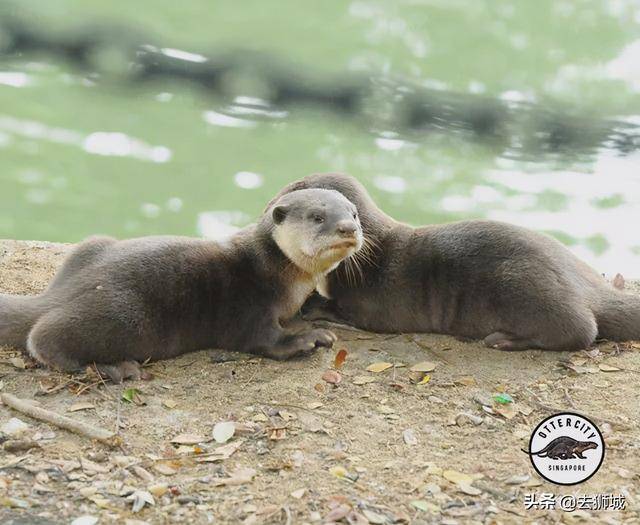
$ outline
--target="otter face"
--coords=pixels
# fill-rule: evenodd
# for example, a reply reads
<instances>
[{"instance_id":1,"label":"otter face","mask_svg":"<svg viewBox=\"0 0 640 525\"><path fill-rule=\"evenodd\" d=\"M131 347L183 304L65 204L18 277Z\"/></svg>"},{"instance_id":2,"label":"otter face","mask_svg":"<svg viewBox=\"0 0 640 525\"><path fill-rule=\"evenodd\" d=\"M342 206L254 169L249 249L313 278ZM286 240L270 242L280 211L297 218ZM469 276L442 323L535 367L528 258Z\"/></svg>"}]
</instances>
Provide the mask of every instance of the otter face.
<instances>
[{"instance_id":1,"label":"otter face","mask_svg":"<svg viewBox=\"0 0 640 525\"><path fill-rule=\"evenodd\" d=\"M581 441L579 445L579 447L583 452L590 449L597 449L598 446L597 443L590 441Z\"/></svg>"},{"instance_id":2,"label":"otter face","mask_svg":"<svg viewBox=\"0 0 640 525\"><path fill-rule=\"evenodd\" d=\"M362 247L363 241L362 230L355 206L338 191L321 189L306 189L292 192L281 197L270 209L274 227L273 237L280 248L287 257L302 270L311 274L326 274L335 268L344 259L354 254Z\"/></svg>"}]
</instances>

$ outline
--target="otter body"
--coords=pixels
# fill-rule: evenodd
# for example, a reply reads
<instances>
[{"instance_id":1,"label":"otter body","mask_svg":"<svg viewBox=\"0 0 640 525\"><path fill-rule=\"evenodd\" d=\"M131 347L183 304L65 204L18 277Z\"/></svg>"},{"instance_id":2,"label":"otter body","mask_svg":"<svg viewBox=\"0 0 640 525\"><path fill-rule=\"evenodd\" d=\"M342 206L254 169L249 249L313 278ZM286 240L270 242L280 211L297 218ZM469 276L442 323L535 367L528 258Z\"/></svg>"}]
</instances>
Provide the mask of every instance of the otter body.
<instances>
[{"instance_id":1,"label":"otter body","mask_svg":"<svg viewBox=\"0 0 640 525\"><path fill-rule=\"evenodd\" d=\"M572 350L588 347L598 337L614 340L640 339L640 298L614 289L596 272L577 258L559 242L547 236L517 226L493 221L477 220L415 228L395 221L380 210L357 179L344 175L328 174L309 176L284 188L279 196L306 188L328 188L338 190L358 207L366 247L352 260L346 261L328 277L327 288L328 301L312 301L316 307L309 316L348 323L360 328L380 332L434 332L484 340L488 346L509 350L529 348Z\"/></svg>"},{"instance_id":2,"label":"otter body","mask_svg":"<svg viewBox=\"0 0 640 525\"><path fill-rule=\"evenodd\" d=\"M116 381L127 375L136 375L136 361L163 359L198 349L219 348L256 353L280 360L319 346L331 346L336 337L327 330L314 330L300 334L286 334L279 323L293 316L317 284L317 280L358 249L362 237L353 205L337 192L325 190L311 191L285 196L273 205L257 224L247 227L224 243L177 237L152 237L119 241L109 238L95 238L84 242L71 253L44 293L31 298L0 295L0 343L26 348L39 361L66 371L94 362Z\"/></svg>"},{"instance_id":3,"label":"otter body","mask_svg":"<svg viewBox=\"0 0 640 525\"><path fill-rule=\"evenodd\" d=\"M560 459L565 460L574 458L586 459L583 454L586 450L595 449L598 447L597 443L590 441L578 441L568 436L560 436L552 441L540 451L536 452L532 452L522 449L525 453L542 457L547 457L555 460Z\"/></svg>"}]
</instances>

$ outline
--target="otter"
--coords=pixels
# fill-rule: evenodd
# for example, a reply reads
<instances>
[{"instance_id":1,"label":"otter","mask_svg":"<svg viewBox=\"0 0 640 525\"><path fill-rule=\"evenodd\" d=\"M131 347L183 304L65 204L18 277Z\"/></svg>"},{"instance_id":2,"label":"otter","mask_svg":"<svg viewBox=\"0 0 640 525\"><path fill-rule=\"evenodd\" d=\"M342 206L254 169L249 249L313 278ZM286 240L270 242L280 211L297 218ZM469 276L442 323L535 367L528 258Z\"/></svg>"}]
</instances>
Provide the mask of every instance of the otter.
<instances>
[{"instance_id":1,"label":"otter","mask_svg":"<svg viewBox=\"0 0 640 525\"><path fill-rule=\"evenodd\" d=\"M194 350L217 348L253 353L276 359L284 359L322 347L331 347L337 337L327 329L313 329L300 333L287 333L280 323L294 316L321 279L344 259L358 252L362 243L362 234L355 206L337 191L323 189L311 189L283 196L272 204L257 223L245 228L223 243L183 237L147 237L125 240L102 237L85 240L69 255L42 295L27 297L0 295L0 344L25 348L38 361L61 370L72 371L91 363L117 383L129 377L139 378L139 362L169 358Z\"/></svg>"},{"instance_id":2,"label":"otter","mask_svg":"<svg viewBox=\"0 0 640 525\"><path fill-rule=\"evenodd\" d=\"M362 185L353 177L337 174L315 174L292 183L280 191L277 198L307 188L336 189L357 206L364 235L363 249L326 277L324 299L316 295L303 307L308 318L327 319L375 332L430 332L448 334L468 339L482 339L487 346L507 350L527 349L574 350L586 348L598 338L618 341L640 339L640 297L616 290L600 275L553 238L518 226L487 220L473 220L415 228L392 219L378 208Z\"/></svg>"},{"instance_id":3,"label":"otter","mask_svg":"<svg viewBox=\"0 0 640 525\"><path fill-rule=\"evenodd\" d=\"M524 452L530 455L535 455L541 457L547 457L555 460L559 459L566 460L575 457L581 459L586 459L583 453L587 450L599 448L596 442L590 441L578 441L568 436L561 436L554 439L541 450L537 452L533 452L521 449Z\"/></svg>"}]
</instances>

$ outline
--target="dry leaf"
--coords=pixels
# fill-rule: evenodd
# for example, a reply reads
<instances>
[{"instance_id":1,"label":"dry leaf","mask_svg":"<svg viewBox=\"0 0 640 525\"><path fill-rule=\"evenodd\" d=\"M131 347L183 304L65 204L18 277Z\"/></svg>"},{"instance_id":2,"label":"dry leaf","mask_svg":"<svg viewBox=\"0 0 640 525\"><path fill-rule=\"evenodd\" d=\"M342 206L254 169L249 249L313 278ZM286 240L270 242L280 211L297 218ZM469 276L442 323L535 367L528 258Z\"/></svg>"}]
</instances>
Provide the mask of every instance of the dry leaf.
<instances>
[{"instance_id":1,"label":"dry leaf","mask_svg":"<svg viewBox=\"0 0 640 525\"><path fill-rule=\"evenodd\" d=\"M231 486L245 484L251 482L255 476L257 472L255 469L249 468L240 468L233 472L230 477L224 478L214 478L209 481L214 486Z\"/></svg>"},{"instance_id":2,"label":"dry leaf","mask_svg":"<svg viewBox=\"0 0 640 525\"><path fill-rule=\"evenodd\" d=\"M415 384L419 385L423 385L426 384L430 381L431 377L429 374L425 374L420 381Z\"/></svg>"},{"instance_id":3,"label":"dry leaf","mask_svg":"<svg viewBox=\"0 0 640 525\"><path fill-rule=\"evenodd\" d=\"M319 402L315 401L317 402L311 402L307 404L307 408L310 410L314 410L323 406L323 402Z\"/></svg>"},{"instance_id":4,"label":"dry leaf","mask_svg":"<svg viewBox=\"0 0 640 525\"><path fill-rule=\"evenodd\" d=\"M418 444L418 440L416 436L414 431L411 429L405 429L402 434L404 442L409 446L414 446Z\"/></svg>"},{"instance_id":5,"label":"dry leaf","mask_svg":"<svg viewBox=\"0 0 640 525\"><path fill-rule=\"evenodd\" d=\"M392 363L386 362L376 362L371 364L365 369L368 371L375 373L379 373L384 371L392 367L393 365Z\"/></svg>"},{"instance_id":6,"label":"dry leaf","mask_svg":"<svg viewBox=\"0 0 640 525\"><path fill-rule=\"evenodd\" d=\"M166 399L162 401L162 403L163 405L168 408L171 409L175 408L177 406L177 402L174 400L170 399Z\"/></svg>"},{"instance_id":7,"label":"dry leaf","mask_svg":"<svg viewBox=\"0 0 640 525\"><path fill-rule=\"evenodd\" d=\"M460 384L466 386L474 386L476 385L476 381L474 377L472 376L463 376L454 381L456 382L454 383Z\"/></svg>"},{"instance_id":8,"label":"dry leaf","mask_svg":"<svg viewBox=\"0 0 640 525\"><path fill-rule=\"evenodd\" d=\"M414 365L410 368L411 371L416 372L423 372L425 373L434 371L437 365L436 363L432 362L424 361L426 362L421 362Z\"/></svg>"},{"instance_id":9,"label":"dry leaf","mask_svg":"<svg viewBox=\"0 0 640 525\"><path fill-rule=\"evenodd\" d=\"M621 371L621 369L617 367L609 365L602 363L601 362L598 366L599 369L604 372L612 372Z\"/></svg>"},{"instance_id":10,"label":"dry leaf","mask_svg":"<svg viewBox=\"0 0 640 525\"><path fill-rule=\"evenodd\" d=\"M322 376L322 379L326 382L330 384L334 384L336 385L340 383L342 379L342 377L340 373L334 370L326 370Z\"/></svg>"},{"instance_id":11,"label":"dry leaf","mask_svg":"<svg viewBox=\"0 0 640 525\"><path fill-rule=\"evenodd\" d=\"M458 471L452 470L443 470L442 476L449 481L458 485L469 485L473 482L473 478L467 474Z\"/></svg>"},{"instance_id":12,"label":"dry leaf","mask_svg":"<svg viewBox=\"0 0 640 525\"><path fill-rule=\"evenodd\" d=\"M222 422L216 423L213 429L212 436L214 440L218 443L225 443L232 438L235 432L235 423L232 421Z\"/></svg>"},{"instance_id":13,"label":"dry leaf","mask_svg":"<svg viewBox=\"0 0 640 525\"><path fill-rule=\"evenodd\" d=\"M469 484L458 484L458 488L464 493L468 495L475 496L479 495L483 492L481 490Z\"/></svg>"},{"instance_id":14,"label":"dry leaf","mask_svg":"<svg viewBox=\"0 0 640 525\"><path fill-rule=\"evenodd\" d=\"M195 434L183 433L185 434L180 434L174 437L171 441L171 443L185 445L191 445L206 442L208 439L203 436Z\"/></svg>"},{"instance_id":15,"label":"dry leaf","mask_svg":"<svg viewBox=\"0 0 640 525\"><path fill-rule=\"evenodd\" d=\"M127 500L133 501L132 512L136 513L140 511L146 504L150 505L154 505L155 501L151 493L147 491L138 490L134 492L134 493L127 497Z\"/></svg>"},{"instance_id":16,"label":"dry leaf","mask_svg":"<svg viewBox=\"0 0 640 525\"><path fill-rule=\"evenodd\" d=\"M515 403L501 404L496 403L493 407L494 411L504 417L504 418L509 420L514 418L518 413L518 409Z\"/></svg>"},{"instance_id":17,"label":"dry leaf","mask_svg":"<svg viewBox=\"0 0 640 525\"><path fill-rule=\"evenodd\" d=\"M219 447L218 447L213 451L203 456L198 457L196 461L200 463L205 463L221 461L227 459L237 451L244 442L243 438L224 445Z\"/></svg>"},{"instance_id":18,"label":"dry leaf","mask_svg":"<svg viewBox=\"0 0 640 525\"><path fill-rule=\"evenodd\" d=\"M8 360L10 364L16 368L21 369L26 369L26 365L25 360L19 357L13 357Z\"/></svg>"},{"instance_id":19,"label":"dry leaf","mask_svg":"<svg viewBox=\"0 0 640 525\"><path fill-rule=\"evenodd\" d=\"M334 360L334 367L337 369L341 368L347 356L347 351L344 349L340 349L337 353Z\"/></svg>"},{"instance_id":20,"label":"dry leaf","mask_svg":"<svg viewBox=\"0 0 640 525\"><path fill-rule=\"evenodd\" d=\"M306 491L305 487L300 489L295 490L289 494L296 499L300 499L305 495Z\"/></svg>"},{"instance_id":21,"label":"dry leaf","mask_svg":"<svg viewBox=\"0 0 640 525\"><path fill-rule=\"evenodd\" d=\"M96 407L92 403L86 402L80 402L74 404L69 407L67 411L69 412L73 412L78 411L92 409Z\"/></svg>"},{"instance_id":22,"label":"dry leaf","mask_svg":"<svg viewBox=\"0 0 640 525\"><path fill-rule=\"evenodd\" d=\"M370 383L377 382L376 381L375 377L371 376L364 376L360 375L354 377L352 382L356 385L362 385Z\"/></svg>"},{"instance_id":23,"label":"dry leaf","mask_svg":"<svg viewBox=\"0 0 640 525\"><path fill-rule=\"evenodd\" d=\"M284 440L286 437L286 428L270 428L272 429L268 429L268 439L273 441L280 440Z\"/></svg>"},{"instance_id":24,"label":"dry leaf","mask_svg":"<svg viewBox=\"0 0 640 525\"><path fill-rule=\"evenodd\" d=\"M159 473L166 476L170 476L175 474L179 471L169 464L170 463L165 462L161 462L154 465L154 470L155 470Z\"/></svg>"}]
</instances>

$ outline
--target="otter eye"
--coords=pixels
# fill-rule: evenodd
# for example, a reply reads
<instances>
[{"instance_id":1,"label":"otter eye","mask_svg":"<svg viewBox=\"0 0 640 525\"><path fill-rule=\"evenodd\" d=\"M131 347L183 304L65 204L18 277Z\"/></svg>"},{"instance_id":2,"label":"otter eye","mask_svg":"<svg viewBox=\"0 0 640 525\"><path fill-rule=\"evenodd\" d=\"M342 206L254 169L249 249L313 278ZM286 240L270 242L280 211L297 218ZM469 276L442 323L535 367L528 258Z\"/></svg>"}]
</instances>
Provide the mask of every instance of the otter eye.
<instances>
[{"instance_id":1,"label":"otter eye","mask_svg":"<svg viewBox=\"0 0 640 525\"><path fill-rule=\"evenodd\" d=\"M356 219L357 219L357 214L355 211L353 214L353 218Z\"/></svg>"},{"instance_id":2,"label":"otter eye","mask_svg":"<svg viewBox=\"0 0 640 525\"><path fill-rule=\"evenodd\" d=\"M318 224L319 224L323 223L325 219L322 216L318 215L314 215L313 217L313 221Z\"/></svg>"}]
</instances>

